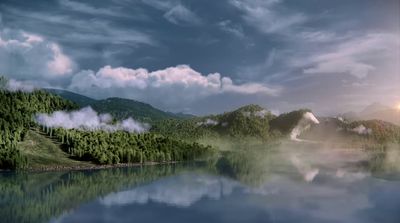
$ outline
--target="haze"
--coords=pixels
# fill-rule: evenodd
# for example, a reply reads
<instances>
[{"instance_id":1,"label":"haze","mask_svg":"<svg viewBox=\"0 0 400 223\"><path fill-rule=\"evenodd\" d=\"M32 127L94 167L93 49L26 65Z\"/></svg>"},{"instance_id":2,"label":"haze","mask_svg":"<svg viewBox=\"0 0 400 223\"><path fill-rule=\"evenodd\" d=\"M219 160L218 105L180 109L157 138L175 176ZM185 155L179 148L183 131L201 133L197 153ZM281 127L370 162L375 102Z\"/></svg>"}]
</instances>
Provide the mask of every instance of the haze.
<instances>
[{"instance_id":1,"label":"haze","mask_svg":"<svg viewBox=\"0 0 400 223\"><path fill-rule=\"evenodd\" d=\"M45 1L2 0L0 4L0 73L14 80L37 87L60 88L69 90L95 98L104 98L114 96L128 98L146 102L165 110L198 114L208 114L231 110L245 104L255 103L278 113L305 107L312 109L318 116L350 111L357 111L374 102L380 102L394 108L400 103L399 73L400 49L400 8L398 0L378 1L374 0L334 1L234 0L210 1L140 0L86 1L63 0Z\"/></svg>"}]
</instances>

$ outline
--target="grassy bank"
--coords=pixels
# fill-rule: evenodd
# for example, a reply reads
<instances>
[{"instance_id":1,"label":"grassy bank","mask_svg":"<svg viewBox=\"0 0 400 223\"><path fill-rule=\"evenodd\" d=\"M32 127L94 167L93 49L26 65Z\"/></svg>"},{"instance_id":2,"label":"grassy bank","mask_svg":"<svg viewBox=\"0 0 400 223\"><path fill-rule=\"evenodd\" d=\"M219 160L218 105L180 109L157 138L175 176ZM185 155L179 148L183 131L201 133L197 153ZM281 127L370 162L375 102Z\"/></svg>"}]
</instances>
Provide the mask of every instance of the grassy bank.
<instances>
[{"instance_id":1,"label":"grassy bank","mask_svg":"<svg viewBox=\"0 0 400 223\"><path fill-rule=\"evenodd\" d=\"M18 146L22 154L27 157L28 161L28 169L35 170L58 169L70 169L74 168L81 169L90 168L96 165L89 162L83 161L78 161L70 158L70 155L65 152L60 148L61 144L49 137L42 133L38 131L33 130L29 130L24 140L18 144Z\"/></svg>"}]
</instances>

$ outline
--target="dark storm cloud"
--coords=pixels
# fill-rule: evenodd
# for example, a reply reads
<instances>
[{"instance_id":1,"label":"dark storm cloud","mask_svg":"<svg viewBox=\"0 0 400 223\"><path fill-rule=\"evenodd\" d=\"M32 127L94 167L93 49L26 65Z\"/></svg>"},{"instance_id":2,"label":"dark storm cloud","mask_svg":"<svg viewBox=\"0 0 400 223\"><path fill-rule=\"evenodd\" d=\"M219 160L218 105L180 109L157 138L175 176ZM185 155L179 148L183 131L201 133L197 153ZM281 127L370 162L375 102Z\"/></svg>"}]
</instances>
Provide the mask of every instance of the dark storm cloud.
<instances>
[{"instance_id":1,"label":"dark storm cloud","mask_svg":"<svg viewBox=\"0 0 400 223\"><path fill-rule=\"evenodd\" d=\"M87 86L99 85L103 87L91 90L104 92L100 96L123 96L158 104L157 89L150 84L151 93L143 91L140 95L133 86L139 86L130 75L130 85L119 85L120 81L114 77L127 78L125 71L132 75L138 75L138 68L148 68L149 78L146 83L160 83L150 81L152 72L158 70L165 74L169 67L178 69L177 65L185 64L200 75L182 74L174 77L172 86L177 83L175 78L186 78L196 85L189 85L190 99L180 106L171 99L165 100L159 96L161 102L172 102L165 104L161 103L159 107L176 111L186 110L195 113L218 112L249 103L257 103L272 109L284 111L300 107L310 107L319 112L328 113L345 109L357 109L374 100L381 100L385 103L392 104L399 99L395 80L399 80L399 2L395 0L377 1L373 0L335 1L310 0L304 1L274 0L203 0L114 0L110 1L44 0L31 1L17 0L3 0L0 4L1 21L0 38L0 71L17 79L71 88L79 77L94 81ZM98 75L109 65L114 75L113 81ZM169 92L171 97L180 100L179 92L164 88L158 92ZM221 77L211 80L206 78L217 72ZM107 85L99 81L114 83Z\"/></svg>"}]
</instances>

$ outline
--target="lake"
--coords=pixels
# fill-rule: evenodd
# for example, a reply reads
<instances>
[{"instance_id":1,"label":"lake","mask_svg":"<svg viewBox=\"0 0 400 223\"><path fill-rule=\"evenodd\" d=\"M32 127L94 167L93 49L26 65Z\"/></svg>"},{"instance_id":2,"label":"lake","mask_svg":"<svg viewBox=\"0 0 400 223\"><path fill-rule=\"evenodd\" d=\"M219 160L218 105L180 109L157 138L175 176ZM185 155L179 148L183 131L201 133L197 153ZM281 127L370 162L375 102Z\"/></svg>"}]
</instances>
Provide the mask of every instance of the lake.
<instances>
[{"instance_id":1,"label":"lake","mask_svg":"<svg viewBox=\"0 0 400 223\"><path fill-rule=\"evenodd\" d=\"M230 153L206 162L82 171L27 173L4 172L0 174L0 221L9 223L18 222L86 223L117 222L189 222L193 223L216 222L293 222L322 223L326 222L373 223L400 223L400 175L396 168L387 168L386 156L374 157L373 162L364 152L342 149L300 149L275 152L258 152L251 155L247 152Z\"/></svg>"}]
</instances>

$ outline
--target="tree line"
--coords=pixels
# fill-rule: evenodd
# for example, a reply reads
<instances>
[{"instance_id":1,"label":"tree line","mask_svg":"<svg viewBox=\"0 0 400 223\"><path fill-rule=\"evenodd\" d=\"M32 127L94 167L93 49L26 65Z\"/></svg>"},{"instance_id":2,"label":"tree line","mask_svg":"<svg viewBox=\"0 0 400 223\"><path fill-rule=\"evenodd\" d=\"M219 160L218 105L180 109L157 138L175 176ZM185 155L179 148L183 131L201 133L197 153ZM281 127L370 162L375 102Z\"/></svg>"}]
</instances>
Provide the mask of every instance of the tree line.
<instances>
[{"instance_id":1,"label":"tree line","mask_svg":"<svg viewBox=\"0 0 400 223\"><path fill-rule=\"evenodd\" d=\"M20 91L14 92L7 91L5 88L5 78L0 77L0 127L0 169L9 169L22 168L27 166L27 160L18 149L18 142L23 141L27 131L32 127L36 125L34 121L34 115L39 112L52 112L58 110L68 110L78 108L75 104L60 97L40 90L29 93Z\"/></svg>"},{"instance_id":2,"label":"tree line","mask_svg":"<svg viewBox=\"0 0 400 223\"><path fill-rule=\"evenodd\" d=\"M132 163L157 162L163 162L191 160L206 154L212 151L211 147L201 145L197 143L190 143L156 134L150 133L138 134L121 131L114 132L96 131L86 131L74 129L68 130L59 128L55 129L46 127L42 127L45 132L51 137L59 141L64 149L74 158L81 160L86 160L101 164ZM55 111L62 110L66 111L80 108L79 106L70 101L42 90L36 90L32 92L23 92L21 91L11 92L6 89L5 78L0 78L0 129L1 133L0 138L0 169L14 169L28 167L27 158L25 158L18 148L18 143L23 141L28 130L33 129L40 129L38 125L35 121L35 114L40 113L51 113Z\"/></svg>"},{"instance_id":3,"label":"tree line","mask_svg":"<svg viewBox=\"0 0 400 223\"><path fill-rule=\"evenodd\" d=\"M76 159L90 161L100 164L134 163L157 162L183 161L192 160L209 154L213 152L211 146L205 146L195 142L190 143L151 133L144 133L138 134L121 131L112 132L100 131L85 131L73 129L69 130L60 128L53 129L47 128L44 130L50 135L62 143L64 150Z\"/></svg>"}]
</instances>

